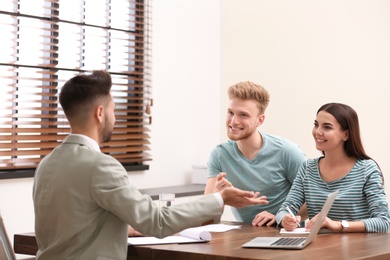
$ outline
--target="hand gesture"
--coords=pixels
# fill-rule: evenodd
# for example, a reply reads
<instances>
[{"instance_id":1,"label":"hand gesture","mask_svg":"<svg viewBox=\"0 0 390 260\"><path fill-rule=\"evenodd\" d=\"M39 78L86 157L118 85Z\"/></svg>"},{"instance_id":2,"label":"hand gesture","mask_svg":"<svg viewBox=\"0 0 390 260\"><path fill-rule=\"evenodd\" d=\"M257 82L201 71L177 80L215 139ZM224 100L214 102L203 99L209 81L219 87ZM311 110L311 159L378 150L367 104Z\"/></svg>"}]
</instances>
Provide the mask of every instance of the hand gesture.
<instances>
[{"instance_id":1,"label":"hand gesture","mask_svg":"<svg viewBox=\"0 0 390 260\"><path fill-rule=\"evenodd\" d=\"M259 192L248 191L244 191L233 187L228 187L220 191L220 193L223 199L225 204L233 207L240 208L252 205L259 205L261 204L266 205L269 203L266 196L260 196Z\"/></svg>"},{"instance_id":2,"label":"hand gesture","mask_svg":"<svg viewBox=\"0 0 390 260\"><path fill-rule=\"evenodd\" d=\"M215 186L216 191L220 191L224 189L225 188L229 187L233 187L231 183L225 178L226 174L225 172L220 172L217 176L217 180Z\"/></svg>"}]
</instances>

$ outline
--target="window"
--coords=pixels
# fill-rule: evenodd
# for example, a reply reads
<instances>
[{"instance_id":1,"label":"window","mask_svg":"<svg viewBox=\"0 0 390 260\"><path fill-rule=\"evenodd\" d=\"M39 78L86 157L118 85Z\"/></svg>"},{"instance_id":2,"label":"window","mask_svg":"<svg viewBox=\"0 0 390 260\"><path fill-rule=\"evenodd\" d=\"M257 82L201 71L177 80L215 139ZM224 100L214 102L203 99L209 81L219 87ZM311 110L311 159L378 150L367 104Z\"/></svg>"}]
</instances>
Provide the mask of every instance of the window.
<instances>
[{"instance_id":1,"label":"window","mask_svg":"<svg viewBox=\"0 0 390 260\"><path fill-rule=\"evenodd\" d=\"M101 145L102 151L116 158L129 170L144 170L149 168L145 162L150 160L148 126L151 122L150 108L152 104L151 93L151 79L150 5L147 0L0 0L0 29L2 34L0 44L0 178L12 178L33 176L33 172L40 160L62 141L70 133L70 128L58 101L58 95L64 82L77 74L103 68L111 73L113 82L112 94L116 103L116 122L111 141Z\"/></svg>"}]
</instances>

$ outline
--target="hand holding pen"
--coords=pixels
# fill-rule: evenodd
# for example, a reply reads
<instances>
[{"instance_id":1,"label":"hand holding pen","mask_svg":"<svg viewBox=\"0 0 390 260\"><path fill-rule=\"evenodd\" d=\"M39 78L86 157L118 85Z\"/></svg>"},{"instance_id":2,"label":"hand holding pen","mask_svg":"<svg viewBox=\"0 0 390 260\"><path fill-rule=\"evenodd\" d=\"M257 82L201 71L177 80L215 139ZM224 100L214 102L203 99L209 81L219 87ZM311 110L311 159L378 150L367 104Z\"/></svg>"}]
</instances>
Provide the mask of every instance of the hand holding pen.
<instances>
[{"instance_id":1,"label":"hand holding pen","mask_svg":"<svg viewBox=\"0 0 390 260\"><path fill-rule=\"evenodd\" d=\"M301 218L300 216L296 216L294 215L289 207L286 207L287 211L288 211L290 216L287 215L283 218L282 223L283 226L286 230L291 231L298 227L300 227L300 225L299 223Z\"/></svg>"}]
</instances>

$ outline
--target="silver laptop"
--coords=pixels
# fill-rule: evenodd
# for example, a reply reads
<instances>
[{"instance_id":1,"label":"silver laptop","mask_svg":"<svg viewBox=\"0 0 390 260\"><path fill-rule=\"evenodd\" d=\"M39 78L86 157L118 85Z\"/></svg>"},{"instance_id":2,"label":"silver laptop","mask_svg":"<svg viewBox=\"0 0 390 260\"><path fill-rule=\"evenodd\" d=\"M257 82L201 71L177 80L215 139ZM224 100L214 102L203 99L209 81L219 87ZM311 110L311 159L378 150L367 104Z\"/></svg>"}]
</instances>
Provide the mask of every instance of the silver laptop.
<instances>
[{"instance_id":1,"label":"silver laptop","mask_svg":"<svg viewBox=\"0 0 390 260\"><path fill-rule=\"evenodd\" d=\"M322 224L328 213L338 193L338 190L329 195L321 210L315 223L312 227L308 236L304 237L257 237L246 243L241 246L247 248L263 248L286 249L303 249L313 241L316 237L320 229Z\"/></svg>"}]
</instances>

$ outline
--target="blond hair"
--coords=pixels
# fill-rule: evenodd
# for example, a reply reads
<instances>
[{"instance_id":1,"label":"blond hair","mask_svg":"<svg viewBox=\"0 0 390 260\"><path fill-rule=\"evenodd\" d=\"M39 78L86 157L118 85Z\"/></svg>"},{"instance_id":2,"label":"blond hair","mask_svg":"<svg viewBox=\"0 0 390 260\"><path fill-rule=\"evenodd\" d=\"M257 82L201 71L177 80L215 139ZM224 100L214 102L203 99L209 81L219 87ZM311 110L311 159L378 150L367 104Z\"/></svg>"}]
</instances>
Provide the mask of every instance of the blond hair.
<instances>
[{"instance_id":1,"label":"blond hair","mask_svg":"<svg viewBox=\"0 0 390 260\"><path fill-rule=\"evenodd\" d=\"M253 100L257 101L259 110L259 114L264 114L265 111L269 103L270 97L270 96L267 90L262 86L249 81L245 81L247 82L240 82L236 84L229 87L228 91L228 95L229 99L237 98L245 100Z\"/></svg>"}]
</instances>

